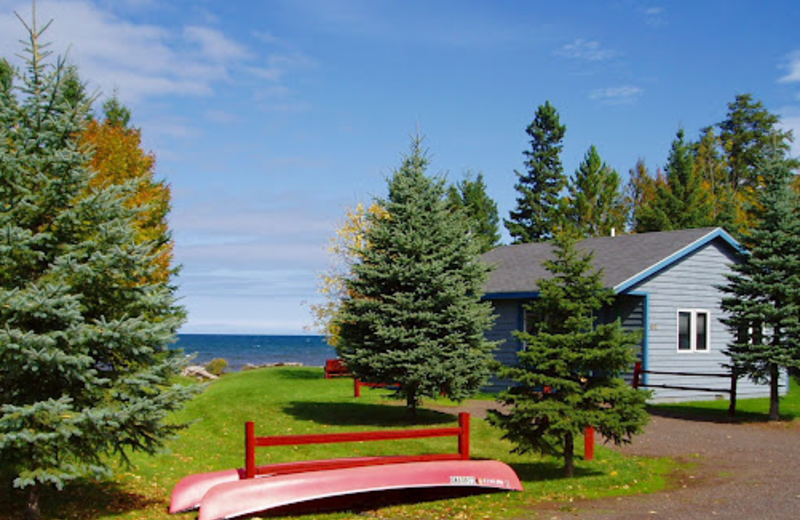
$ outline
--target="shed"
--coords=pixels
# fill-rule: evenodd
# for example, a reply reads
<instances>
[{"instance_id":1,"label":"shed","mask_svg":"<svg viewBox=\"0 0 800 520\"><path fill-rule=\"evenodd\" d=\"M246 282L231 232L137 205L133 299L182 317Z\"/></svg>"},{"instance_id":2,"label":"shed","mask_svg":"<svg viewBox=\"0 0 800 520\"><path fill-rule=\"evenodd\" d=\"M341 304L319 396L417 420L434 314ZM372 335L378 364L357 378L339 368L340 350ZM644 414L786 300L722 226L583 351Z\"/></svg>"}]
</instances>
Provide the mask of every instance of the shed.
<instances>
[{"instance_id":1,"label":"shed","mask_svg":"<svg viewBox=\"0 0 800 520\"><path fill-rule=\"evenodd\" d=\"M605 285L616 293L614 304L600 312L598 318L602 321L620 319L626 329L643 331L638 355L645 370L673 372L720 373L728 372L723 366L730 359L723 353L732 337L720 320L723 316L720 305L723 294L718 287L727 284L725 274L730 272L741 245L722 228L703 228L676 231L658 232L584 239L577 244L578 249L593 252L595 268L603 270ZM537 281L551 276L542 263L553 256L550 243L531 243L498 247L480 257L493 268L485 288L485 298L493 303L497 319L494 327L486 336L501 343L495 357L504 364L515 364L517 352L524 347L514 335L514 331L526 329L526 304L538 296ZM648 374L647 383L722 389L730 387L726 379ZM728 394L693 390L656 389L653 401L662 402L727 398ZM739 397L769 396L768 387L754 384L746 378L740 378L738 388ZM509 383L494 379L491 390L499 390Z\"/></svg>"}]
</instances>

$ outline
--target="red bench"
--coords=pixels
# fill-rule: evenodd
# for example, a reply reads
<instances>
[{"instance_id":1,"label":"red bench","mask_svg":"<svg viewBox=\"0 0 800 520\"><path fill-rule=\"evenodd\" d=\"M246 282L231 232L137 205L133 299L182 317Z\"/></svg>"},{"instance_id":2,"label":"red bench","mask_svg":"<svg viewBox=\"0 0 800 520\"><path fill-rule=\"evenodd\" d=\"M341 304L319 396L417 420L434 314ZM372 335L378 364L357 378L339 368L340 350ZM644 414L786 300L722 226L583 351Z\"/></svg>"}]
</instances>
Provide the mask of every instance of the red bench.
<instances>
[{"instance_id":1,"label":"red bench","mask_svg":"<svg viewBox=\"0 0 800 520\"><path fill-rule=\"evenodd\" d=\"M328 379L335 377L348 377L352 375L348 369L346 363L340 359L327 359L325 367L325 378Z\"/></svg>"}]
</instances>

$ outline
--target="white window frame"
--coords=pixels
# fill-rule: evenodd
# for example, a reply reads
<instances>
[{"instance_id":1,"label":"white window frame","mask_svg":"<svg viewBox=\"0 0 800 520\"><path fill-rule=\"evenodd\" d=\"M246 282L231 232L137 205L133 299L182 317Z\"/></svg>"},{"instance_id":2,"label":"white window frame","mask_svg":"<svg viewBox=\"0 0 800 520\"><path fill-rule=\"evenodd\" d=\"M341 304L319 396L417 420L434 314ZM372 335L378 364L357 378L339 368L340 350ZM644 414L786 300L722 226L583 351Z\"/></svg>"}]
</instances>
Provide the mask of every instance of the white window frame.
<instances>
[{"instance_id":1,"label":"white window frame","mask_svg":"<svg viewBox=\"0 0 800 520\"><path fill-rule=\"evenodd\" d=\"M676 315L676 351L679 353L700 353L702 354L709 353L711 349L711 312L705 309L678 309ZM689 339L690 349L680 349L680 316L684 313L689 314ZM698 314L704 314L706 317L706 349L697 349L697 318Z\"/></svg>"}]
</instances>

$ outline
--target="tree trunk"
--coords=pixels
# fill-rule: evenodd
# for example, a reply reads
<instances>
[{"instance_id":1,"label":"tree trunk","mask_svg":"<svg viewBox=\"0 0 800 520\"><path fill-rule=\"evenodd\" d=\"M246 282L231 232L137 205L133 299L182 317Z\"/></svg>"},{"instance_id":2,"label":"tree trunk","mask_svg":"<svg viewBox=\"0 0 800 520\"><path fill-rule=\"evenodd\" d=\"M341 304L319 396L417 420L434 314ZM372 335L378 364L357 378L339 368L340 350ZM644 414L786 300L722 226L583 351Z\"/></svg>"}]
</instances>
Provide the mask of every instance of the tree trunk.
<instances>
[{"instance_id":1,"label":"tree trunk","mask_svg":"<svg viewBox=\"0 0 800 520\"><path fill-rule=\"evenodd\" d=\"M770 404L769 421L780 421L779 405L780 403L779 388L779 366L773 362L770 366Z\"/></svg>"},{"instance_id":2,"label":"tree trunk","mask_svg":"<svg viewBox=\"0 0 800 520\"><path fill-rule=\"evenodd\" d=\"M412 423L416 423L417 419L417 402L416 398L415 393L407 393L407 399L406 418L408 422Z\"/></svg>"},{"instance_id":3,"label":"tree trunk","mask_svg":"<svg viewBox=\"0 0 800 520\"><path fill-rule=\"evenodd\" d=\"M570 432L565 435L564 454L564 468L565 476L569 478L574 477L574 439L573 434Z\"/></svg>"},{"instance_id":4,"label":"tree trunk","mask_svg":"<svg viewBox=\"0 0 800 520\"><path fill-rule=\"evenodd\" d=\"M39 508L39 499L41 491L41 484L35 482L29 489L27 504L24 520L40 520L41 516Z\"/></svg>"}]
</instances>

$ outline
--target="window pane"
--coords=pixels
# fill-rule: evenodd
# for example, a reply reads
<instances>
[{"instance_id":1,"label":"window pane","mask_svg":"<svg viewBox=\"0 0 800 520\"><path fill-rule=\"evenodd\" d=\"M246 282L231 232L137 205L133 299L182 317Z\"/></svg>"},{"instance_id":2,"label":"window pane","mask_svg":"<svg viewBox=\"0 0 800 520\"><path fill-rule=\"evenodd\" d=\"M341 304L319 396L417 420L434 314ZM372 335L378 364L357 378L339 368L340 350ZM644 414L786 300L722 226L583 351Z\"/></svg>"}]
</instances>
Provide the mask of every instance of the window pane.
<instances>
[{"instance_id":1,"label":"window pane","mask_svg":"<svg viewBox=\"0 0 800 520\"><path fill-rule=\"evenodd\" d=\"M698 312L696 315L696 350L708 350L708 314L703 312Z\"/></svg>"},{"instance_id":2,"label":"window pane","mask_svg":"<svg viewBox=\"0 0 800 520\"><path fill-rule=\"evenodd\" d=\"M678 335L678 350L691 350L691 336L690 329L691 313L687 312L679 312Z\"/></svg>"}]
</instances>

